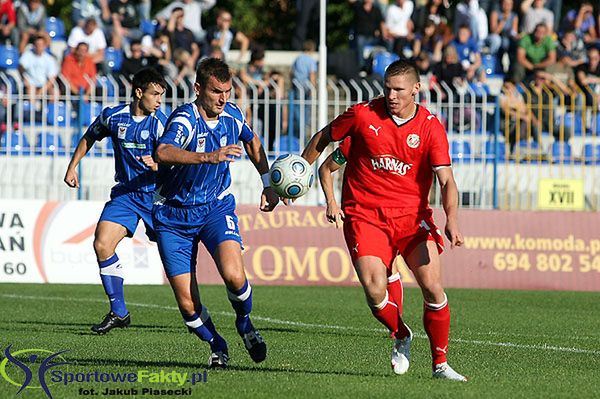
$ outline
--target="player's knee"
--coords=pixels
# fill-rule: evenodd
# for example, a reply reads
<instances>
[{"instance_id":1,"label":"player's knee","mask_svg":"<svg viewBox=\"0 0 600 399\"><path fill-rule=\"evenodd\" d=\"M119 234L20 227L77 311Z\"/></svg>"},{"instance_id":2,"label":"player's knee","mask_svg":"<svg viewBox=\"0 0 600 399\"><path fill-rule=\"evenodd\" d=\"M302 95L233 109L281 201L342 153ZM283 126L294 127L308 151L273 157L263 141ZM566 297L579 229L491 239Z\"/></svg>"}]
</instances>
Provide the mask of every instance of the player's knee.
<instances>
[{"instance_id":1,"label":"player's knee","mask_svg":"<svg viewBox=\"0 0 600 399\"><path fill-rule=\"evenodd\" d=\"M246 277L242 267L238 268L229 268L223 271L223 279L225 283L228 288L236 289L240 289L244 284L246 280Z\"/></svg>"},{"instance_id":2,"label":"player's knee","mask_svg":"<svg viewBox=\"0 0 600 399\"><path fill-rule=\"evenodd\" d=\"M93 245L96 255L100 260L104 260L109 257L114 253L114 249L108 240L102 237L95 237Z\"/></svg>"},{"instance_id":3,"label":"player's knee","mask_svg":"<svg viewBox=\"0 0 600 399\"><path fill-rule=\"evenodd\" d=\"M370 284L365 284L364 288L366 299L369 305L370 306L374 306L380 303L385 299L386 293L386 285L376 284L374 281Z\"/></svg>"},{"instance_id":4,"label":"player's knee","mask_svg":"<svg viewBox=\"0 0 600 399\"><path fill-rule=\"evenodd\" d=\"M431 284L427 286L421 287L423 295L425 302L430 303L439 303L443 302L444 298L444 291L442 286L439 282L434 284Z\"/></svg>"}]
</instances>

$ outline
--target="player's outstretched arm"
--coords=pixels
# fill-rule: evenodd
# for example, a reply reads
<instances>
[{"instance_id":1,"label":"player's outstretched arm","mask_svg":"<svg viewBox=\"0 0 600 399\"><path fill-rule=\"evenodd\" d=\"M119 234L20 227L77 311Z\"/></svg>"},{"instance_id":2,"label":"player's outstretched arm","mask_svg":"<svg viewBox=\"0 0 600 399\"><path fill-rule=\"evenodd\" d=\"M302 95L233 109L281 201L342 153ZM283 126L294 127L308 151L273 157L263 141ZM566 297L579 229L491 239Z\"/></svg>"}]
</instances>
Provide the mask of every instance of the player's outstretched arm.
<instances>
[{"instance_id":1,"label":"player's outstretched arm","mask_svg":"<svg viewBox=\"0 0 600 399\"><path fill-rule=\"evenodd\" d=\"M312 165L319 156L324 150L332 141L330 134L330 125L328 125L313 136L306 146L302 153L302 157L304 158Z\"/></svg>"},{"instance_id":2,"label":"player's outstretched arm","mask_svg":"<svg viewBox=\"0 0 600 399\"><path fill-rule=\"evenodd\" d=\"M451 167L443 167L436 170L436 175L438 179L441 189L442 203L447 219L445 230L446 235L451 244L451 248L462 245L464 241L463 235L460 231L458 223L458 191Z\"/></svg>"},{"instance_id":3,"label":"player's outstretched arm","mask_svg":"<svg viewBox=\"0 0 600 399\"><path fill-rule=\"evenodd\" d=\"M177 147L171 144L165 144L163 143L158 146L156 150L156 160L158 163L171 164L198 164L207 163L216 164L222 162L232 162L236 159L233 157L240 157L242 154L241 146L233 144L222 147L215 151L207 153L203 153L191 152Z\"/></svg>"},{"instance_id":4,"label":"player's outstretched arm","mask_svg":"<svg viewBox=\"0 0 600 399\"><path fill-rule=\"evenodd\" d=\"M248 155L248 156L261 176L264 188L261 195L260 210L267 212L271 211L275 208L279 201L279 197L270 186L269 181L269 167L265 151L258 136L254 135L253 139L249 142L243 144Z\"/></svg>"},{"instance_id":5,"label":"player's outstretched arm","mask_svg":"<svg viewBox=\"0 0 600 399\"><path fill-rule=\"evenodd\" d=\"M84 157L94 144L94 140L86 134L81 138L75 151L70 161L64 178L64 182L71 188L79 188L79 180L77 172L77 167L82 158Z\"/></svg>"},{"instance_id":6,"label":"player's outstretched arm","mask_svg":"<svg viewBox=\"0 0 600 399\"><path fill-rule=\"evenodd\" d=\"M333 179L332 174L336 171L340 169L341 165L334 160L334 153L331 153L326 159L319 168L319 179L321 187L326 199L326 214L327 220L331 223L335 223L337 229L342 226L342 221L345 216L336 201L333 186ZM335 150L339 152L339 149Z\"/></svg>"}]
</instances>

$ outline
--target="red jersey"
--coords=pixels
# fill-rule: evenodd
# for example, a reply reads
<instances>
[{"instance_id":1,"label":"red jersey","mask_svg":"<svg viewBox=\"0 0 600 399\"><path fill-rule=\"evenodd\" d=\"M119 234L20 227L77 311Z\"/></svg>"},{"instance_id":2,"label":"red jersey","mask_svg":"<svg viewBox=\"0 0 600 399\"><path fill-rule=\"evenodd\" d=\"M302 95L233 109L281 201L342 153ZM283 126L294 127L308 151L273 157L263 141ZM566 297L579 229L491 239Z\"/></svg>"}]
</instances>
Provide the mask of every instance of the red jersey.
<instances>
[{"instance_id":1,"label":"red jersey","mask_svg":"<svg viewBox=\"0 0 600 399\"><path fill-rule=\"evenodd\" d=\"M433 167L451 165L447 135L440 121L425 108L418 105L414 117L401 125L397 124L388 112L384 97L355 105L339 116L331 124L331 138L336 141L349 137L352 142L351 148L346 155L348 163L345 170L342 203L343 208L358 205L369 208L402 208L409 212L429 209L428 197L433 179Z\"/></svg>"}]
</instances>

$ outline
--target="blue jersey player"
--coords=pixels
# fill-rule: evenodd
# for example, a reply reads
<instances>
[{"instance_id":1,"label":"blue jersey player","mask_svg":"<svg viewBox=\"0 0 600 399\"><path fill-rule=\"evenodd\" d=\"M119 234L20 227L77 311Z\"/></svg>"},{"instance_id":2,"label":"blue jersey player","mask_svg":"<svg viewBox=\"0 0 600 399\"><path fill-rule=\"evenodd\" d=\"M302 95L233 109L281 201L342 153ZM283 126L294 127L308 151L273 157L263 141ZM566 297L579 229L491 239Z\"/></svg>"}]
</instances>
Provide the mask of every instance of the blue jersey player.
<instances>
[{"instance_id":1,"label":"blue jersey player","mask_svg":"<svg viewBox=\"0 0 600 399\"><path fill-rule=\"evenodd\" d=\"M228 361L227 343L217 332L205 306L201 304L196 277L196 266L198 247L201 242L211 254L225 283L228 297L236 314L235 326L254 362L261 362L266 358L267 350L266 344L253 325L249 317L252 307L252 290L247 280L242 260L242 245L235 208L235 199L229 191L231 180L229 163L242 154L242 149L237 143L241 140L250 159L261 176L264 187L259 208L263 211L272 211L280 200L268 183L268 163L260 140L246 124L241 110L228 100L232 87L232 74L226 63L214 58L207 58L199 64L194 87L197 97L195 101L177 108L170 117L156 152L156 159L160 165L157 181L157 195L164 198L153 208L153 217L160 256L187 328L211 346L209 367L225 368Z\"/></svg>"},{"instance_id":2,"label":"blue jersey player","mask_svg":"<svg viewBox=\"0 0 600 399\"><path fill-rule=\"evenodd\" d=\"M95 230L94 249L100 270L100 275L104 289L110 301L110 311L99 324L92 326L92 331L102 335L117 327L124 328L130 324L130 316L125 303L123 292L123 267L115 251L118 244L123 238L132 236L141 218L145 224L149 237L153 239L153 228L151 215L156 176L157 166L152 157L164 128L167 118L159 109L162 96L166 89L166 81L156 70L150 68L142 70L135 74L132 83L133 99L131 103L105 108L88 129L80 141L68 166L64 181L69 187L79 187L79 179L77 173L77 166L80 161L96 142L108 137L112 140L115 160L115 179L117 183L111 190L111 199L106 203Z\"/></svg>"}]
</instances>

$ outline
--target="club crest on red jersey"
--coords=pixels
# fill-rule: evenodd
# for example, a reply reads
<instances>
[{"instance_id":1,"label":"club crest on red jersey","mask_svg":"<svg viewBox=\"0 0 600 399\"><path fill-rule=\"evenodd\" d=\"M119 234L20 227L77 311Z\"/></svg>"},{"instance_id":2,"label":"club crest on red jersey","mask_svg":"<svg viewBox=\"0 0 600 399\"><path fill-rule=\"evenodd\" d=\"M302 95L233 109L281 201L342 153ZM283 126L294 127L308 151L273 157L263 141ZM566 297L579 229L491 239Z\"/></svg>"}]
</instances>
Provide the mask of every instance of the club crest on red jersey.
<instances>
[{"instance_id":1,"label":"club crest on red jersey","mask_svg":"<svg viewBox=\"0 0 600 399\"><path fill-rule=\"evenodd\" d=\"M404 176L409 171L412 166L411 164L408 164L390 155L383 155L376 158L372 158L371 160L374 171L381 170L386 171L397 175Z\"/></svg>"},{"instance_id":2,"label":"club crest on red jersey","mask_svg":"<svg viewBox=\"0 0 600 399\"><path fill-rule=\"evenodd\" d=\"M420 137L416 134L410 134L407 138L407 145L411 148L415 149L416 148L420 145Z\"/></svg>"}]
</instances>

